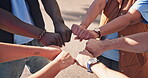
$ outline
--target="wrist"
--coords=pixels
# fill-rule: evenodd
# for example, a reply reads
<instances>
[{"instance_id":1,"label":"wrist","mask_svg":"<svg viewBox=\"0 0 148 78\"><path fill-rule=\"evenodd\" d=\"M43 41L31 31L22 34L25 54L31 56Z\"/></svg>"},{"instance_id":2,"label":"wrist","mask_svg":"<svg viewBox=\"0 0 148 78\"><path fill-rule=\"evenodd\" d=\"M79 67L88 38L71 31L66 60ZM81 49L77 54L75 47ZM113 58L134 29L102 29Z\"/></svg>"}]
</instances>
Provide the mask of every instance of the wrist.
<instances>
[{"instance_id":1,"label":"wrist","mask_svg":"<svg viewBox=\"0 0 148 78\"><path fill-rule=\"evenodd\" d=\"M62 70L61 63L62 65L62 61L60 60L55 60L54 58L53 62L58 65L58 69Z\"/></svg>"},{"instance_id":2,"label":"wrist","mask_svg":"<svg viewBox=\"0 0 148 78\"><path fill-rule=\"evenodd\" d=\"M117 39L107 40L106 44L108 48L108 50L115 49L119 49L121 45L122 47L123 43L120 43L120 41L123 42L122 40L124 39L118 38Z\"/></svg>"},{"instance_id":3,"label":"wrist","mask_svg":"<svg viewBox=\"0 0 148 78\"><path fill-rule=\"evenodd\" d=\"M54 26L55 27L64 26L65 25L66 26L63 20L59 20L61 21L57 21L53 22ZM64 24L64 25L63 26L63 24Z\"/></svg>"},{"instance_id":4,"label":"wrist","mask_svg":"<svg viewBox=\"0 0 148 78\"><path fill-rule=\"evenodd\" d=\"M39 42L46 33L46 30L43 30L39 35L37 38Z\"/></svg>"},{"instance_id":5,"label":"wrist","mask_svg":"<svg viewBox=\"0 0 148 78\"><path fill-rule=\"evenodd\" d=\"M41 36L43 37L39 40L38 40L41 44L46 45L48 45L47 41L47 37L49 40L49 34L51 33L47 32L43 35L45 36Z\"/></svg>"},{"instance_id":6,"label":"wrist","mask_svg":"<svg viewBox=\"0 0 148 78\"><path fill-rule=\"evenodd\" d=\"M98 38L101 38L101 33L100 28L96 28L95 27L94 32L98 34Z\"/></svg>"},{"instance_id":7,"label":"wrist","mask_svg":"<svg viewBox=\"0 0 148 78\"><path fill-rule=\"evenodd\" d=\"M116 45L115 47L115 41L107 39L108 40L102 40L102 44L104 44L104 45L103 48L104 46L104 51L111 50L111 49L115 49Z\"/></svg>"},{"instance_id":8,"label":"wrist","mask_svg":"<svg viewBox=\"0 0 148 78\"><path fill-rule=\"evenodd\" d=\"M88 25L84 24L81 23L80 26L81 27L85 29L89 28L88 27Z\"/></svg>"},{"instance_id":9,"label":"wrist","mask_svg":"<svg viewBox=\"0 0 148 78\"><path fill-rule=\"evenodd\" d=\"M65 68L63 67L64 61L61 59L56 59L53 61L59 65L60 66L58 66L60 70L63 70Z\"/></svg>"}]
</instances>

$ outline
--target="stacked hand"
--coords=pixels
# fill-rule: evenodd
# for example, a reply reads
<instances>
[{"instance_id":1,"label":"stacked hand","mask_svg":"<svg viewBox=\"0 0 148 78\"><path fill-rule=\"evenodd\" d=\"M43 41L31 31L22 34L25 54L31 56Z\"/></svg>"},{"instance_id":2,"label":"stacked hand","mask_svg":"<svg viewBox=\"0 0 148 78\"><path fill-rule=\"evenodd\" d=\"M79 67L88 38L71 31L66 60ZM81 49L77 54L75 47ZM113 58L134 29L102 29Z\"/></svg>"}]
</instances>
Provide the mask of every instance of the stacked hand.
<instances>
[{"instance_id":1,"label":"stacked hand","mask_svg":"<svg viewBox=\"0 0 148 78\"><path fill-rule=\"evenodd\" d=\"M103 52L107 50L108 48L104 43L105 41L98 40L94 39L90 39L86 44L86 48L85 49L89 51L94 57L100 56Z\"/></svg>"},{"instance_id":2,"label":"stacked hand","mask_svg":"<svg viewBox=\"0 0 148 78\"><path fill-rule=\"evenodd\" d=\"M72 33L70 29L64 24L55 24L59 26L57 27L55 27L55 32L60 34L62 38L63 41L65 42L69 42L71 38L71 33Z\"/></svg>"},{"instance_id":3,"label":"stacked hand","mask_svg":"<svg viewBox=\"0 0 148 78\"><path fill-rule=\"evenodd\" d=\"M73 24L71 30L72 28L72 33L77 36L76 39L80 39L81 42L84 38L84 40L88 40L94 38L94 39L99 37L99 36L96 32L92 30L88 30L85 28L83 27L85 26L81 26L79 25Z\"/></svg>"},{"instance_id":4,"label":"stacked hand","mask_svg":"<svg viewBox=\"0 0 148 78\"><path fill-rule=\"evenodd\" d=\"M76 60L78 63L78 65L83 66L81 67L87 68L87 61L92 58L93 58L92 54L91 54L86 50L84 50L80 52L79 53L76 58Z\"/></svg>"},{"instance_id":5,"label":"stacked hand","mask_svg":"<svg viewBox=\"0 0 148 78\"><path fill-rule=\"evenodd\" d=\"M64 46L64 42L61 37L60 34L56 33L46 32L48 33L44 33L46 34L41 38L40 42L44 45L46 46L49 45L54 45L62 47L63 44Z\"/></svg>"},{"instance_id":6,"label":"stacked hand","mask_svg":"<svg viewBox=\"0 0 148 78\"><path fill-rule=\"evenodd\" d=\"M65 42L69 42L71 37L71 30L64 24L57 24L55 25L59 25L55 27L55 33L48 32L46 33L45 34L41 39L40 41L43 45L47 46L48 45L54 45L62 47L63 44L65 47Z\"/></svg>"},{"instance_id":7,"label":"stacked hand","mask_svg":"<svg viewBox=\"0 0 148 78\"><path fill-rule=\"evenodd\" d=\"M86 44L86 50L81 51L76 58L77 63L79 63L79 65L86 68L87 61L91 58L96 57L102 54L105 50L105 45L101 42L103 41L98 40L95 40L96 37L97 39L99 36L96 32L92 30L88 30L82 26L74 24L72 27L72 30L73 34L77 36L76 38L81 40L86 39L84 40L89 40ZM64 42L66 42L70 41L71 33L70 29L63 24L64 25L62 25L57 28L55 28L55 32L57 33L46 33L45 35L41 40L42 43L46 45L56 45L60 46L65 45ZM54 59L58 62L61 63L60 66L63 69L73 64L74 64L75 61L74 60L70 54L66 52L61 52L61 49L59 48L60 51L59 52L55 52L54 54L56 58ZM95 39L92 39L90 38L94 38ZM53 51L54 53L54 48ZM53 59L55 58L50 58Z\"/></svg>"},{"instance_id":8,"label":"stacked hand","mask_svg":"<svg viewBox=\"0 0 148 78\"><path fill-rule=\"evenodd\" d=\"M92 58L93 58L93 55L86 50L84 50L80 52L79 53L76 58L77 59L73 59L71 55L67 52L62 52L53 60L57 62L58 62L61 69L61 70L64 69L69 66L75 63L76 61L77 63L77 64L85 68L87 67L86 64L87 66L87 61Z\"/></svg>"},{"instance_id":9,"label":"stacked hand","mask_svg":"<svg viewBox=\"0 0 148 78\"><path fill-rule=\"evenodd\" d=\"M71 55L67 52L62 52L53 60L56 61L59 65L61 70L66 68L71 65L75 63L75 62L80 66L84 68L87 68L87 64L88 60L94 57L95 56L97 55L94 55L98 53L96 52L97 53L93 52L89 52L88 50L84 50L80 52L79 53L76 58L77 59L73 59Z\"/></svg>"},{"instance_id":10,"label":"stacked hand","mask_svg":"<svg viewBox=\"0 0 148 78\"><path fill-rule=\"evenodd\" d=\"M54 61L58 62L61 70L64 69L69 66L75 63L75 62L71 55L67 52L61 52L54 60Z\"/></svg>"}]
</instances>

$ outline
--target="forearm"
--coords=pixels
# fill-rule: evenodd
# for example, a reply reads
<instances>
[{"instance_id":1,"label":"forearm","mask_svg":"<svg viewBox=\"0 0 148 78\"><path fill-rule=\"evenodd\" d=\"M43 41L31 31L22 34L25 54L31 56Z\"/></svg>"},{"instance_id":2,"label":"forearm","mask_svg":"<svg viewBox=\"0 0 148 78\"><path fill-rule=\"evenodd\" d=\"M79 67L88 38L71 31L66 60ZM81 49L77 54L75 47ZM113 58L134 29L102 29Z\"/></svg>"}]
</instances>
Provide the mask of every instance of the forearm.
<instances>
[{"instance_id":1,"label":"forearm","mask_svg":"<svg viewBox=\"0 0 148 78\"><path fill-rule=\"evenodd\" d=\"M14 16L10 13L0 8L0 18L1 16L0 21L0 29L2 29L9 32L21 35L34 38L37 38L42 31L42 30L36 27L26 23L20 20Z\"/></svg>"},{"instance_id":2,"label":"forearm","mask_svg":"<svg viewBox=\"0 0 148 78\"><path fill-rule=\"evenodd\" d=\"M84 26L84 28L88 28L88 26L95 20L93 19L97 19L96 18L100 13L101 15L102 10L104 9L106 4L106 0L94 0L94 1L89 8L82 21L80 25Z\"/></svg>"},{"instance_id":3,"label":"forearm","mask_svg":"<svg viewBox=\"0 0 148 78\"><path fill-rule=\"evenodd\" d=\"M128 26L141 22L142 18L140 12L134 9L131 9L128 13L117 18L108 23L107 24L100 27L102 37L103 36L116 32L117 32L127 27Z\"/></svg>"},{"instance_id":4,"label":"forearm","mask_svg":"<svg viewBox=\"0 0 148 78\"><path fill-rule=\"evenodd\" d=\"M0 57L1 61L0 62L3 62L10 61L18 59L27 57L31 56L35 56L35 53L38 52L38 48L30 46L15 45L13 44L4 43L0 43L0 50L1 54ZM32 50L33 49L35 50Z\"/></svg>"},{"instance_id":5,"label":"forearm","mask_svg":"<svg viewBox=\"0 0 148 78\"><path fill-rule=\"evenodd\" d=\"M5 62L14 60L23 58L31 56L38 56L49 57L51 59L56 58L54 57L58 54L56 53L60 53L61 50L59 49L55 49L48 47L44 48L46 47L40 47L30 46L20 45L12 44L4 43L0 43L0 54L1 52L0 57L0 62Z\"/></svg>"},{"instance_id":6,"label":"forearm","mask_svg":"<svg viewBox=\"0 0 148 78\"><path fill-rule=\"evenodd\" d=\"M44 6L45 10L47 13L51 18L54 24L56 24L62 23L63 25L64 21L61 15L59 7L56 0L42 0L42 2ZM55 26L57 25L53 25Z\"/></svg>"},{"instance_id":7,"label":"forearm","mask_svg":"<svg viewBox=\"0 0 148 78\"><path fill-rule=\"evenodd\" d=\"M124 51L133 52L139 53L144 52L148 52L148 42L147 44L148 40L148 32L144 32L136 34L123 37L116 39L112 40L110 40L114 43L112 44L116 46L115 49L124 50Z\"/></svg>"},{"instance_id":8,"label":"forearm","mask_svg":"<svg viewBox=\"0 0 148 78\"><path fill-rule=\"evenodd\" d=\"M129 78L123 74L116 71L112 70L108 68L104 65L102 63L98 63L98 64L93 65L91 68L94 73L100 78Z\"/></svg>"},{"instance_id":9,"label":"forearm","mask_svg":"<svg viewBox=\"0 0 148 78\"><path fill-rule=\"evenodd\" d=\"M131 20L126 16L122 16L120 17L119 17L113 20L105 25L101 26L100 28L101 32L101 36L103 36L117 32L125 28L130 24L129 20Z\"/></svg>"},{"instance_id":10,"label":"forearm","mask_svg":"<svg viewBox=\"0 0 148 78\"><path fill-rule=\"evenodd\" d=\"M60 66L60 64L54 60L55 61L53 61L48 64L43 68L34 74L28 77L29 78L54 78L62 69L61 70L59 64Z\"/></svg>"},{"instance_id":11,"label":"forearm","mask_svg":"<svg viewBox=\"0 0 148 78\"><path fill-rule=\"evenodd\" d=\"M148 42L147 44L148 40L147 37L148 39L148 32L144 32L136 34L123 37L117 38L118 39L106 40L102 41L102 42L105 46L107 48L103 48L106 50L117 49L126 51L131 52L139 53L144 52L148 52Z\"/></svg>"}]
</instances>

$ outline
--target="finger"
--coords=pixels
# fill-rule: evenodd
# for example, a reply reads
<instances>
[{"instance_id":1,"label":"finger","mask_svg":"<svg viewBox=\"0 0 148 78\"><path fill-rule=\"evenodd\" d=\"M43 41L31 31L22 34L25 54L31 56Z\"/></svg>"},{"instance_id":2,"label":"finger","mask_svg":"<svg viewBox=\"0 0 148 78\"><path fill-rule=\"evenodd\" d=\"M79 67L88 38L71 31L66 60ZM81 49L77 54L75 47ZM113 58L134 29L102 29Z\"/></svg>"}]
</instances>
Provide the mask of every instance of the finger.
<instances>
[{"instance_id":1,"label":"finger","mask_svg":"<svg viewBox=\"0 0 148 78\"><path fill-rule=\"evenodd\" d=\"M85 39L87 40L91 39L91 36L90 35L92 34L88 33L86 37L85 35Z\"/></svg>"},{"instance_id":2,"label":"finger","mask_svg":"<svg viewBox=\"0 0 148 78\"><path fill-rule=\"evenodd\" d=\"M60 43L59 38L56 38L56 43L59 47L63 47L62 46Z\"/></svg>"},{"instance_id":3,"label":"finger","mask_svg":"<svg viewBox=\"0 0 148 78\"><path fill-rule=\"evenodd\" d=\"M83 38L81 38L84 32L84 30L80 30L82 31L78 34L78 36L81 40Z\"/></svg>"},{"instance_id":4,"label":"finger","mask_svg":"<svg viewBox=\"0 0 148 78\"><path fill-rule=\"evenodd\" d=\"M76 33L78 37L80 33L83 29L79 27L78 26L77 33Z\"/></svg>"},{"instance_id":5,"label":"finger","mask_svg":"<svg viewBox=\"0 0 148 78\"><path fill-rule=\"evenodd\" d=\"M60 33L61 37L64 42L66 42L66 36L67 36L66 32L64 33Z\"/></svg>"},{"instance_id":6,"label":"finger","mask_svg":"<svg viewBox=\"0 0 148 78\"><path fill-rule=\"evenodd\" d=\"M84 31L82 35L81 33L81 38L79 39L85 39L86 36L90 34L86 32L88 31Z\"/></svg>"},{"instance_id":7,"label":"finger","mask_svg":"<svg viewBox=\"0 0 148 78\"><path fill-rule=\"evenodd\" d=\"M56 43L56 38L54 36L53 39L52 38L50 42L48 42L48 47L50 45L54 45L58 46Z\"/></svg>"},{"instance_id":8,"label":"finger","mask_svg":"<svg viewBox=\"0 0 148 78\"><path fill-rule=\"evenodd\" d=\"M60 37L59 39L62 45L65 46L65 44L63 38Z\"/></svg>"},{"instance_id":9,"label":"finger","mask_svg":"<svg viewBox=\"0 0 148 78\"><path fill-rule=\"evenodd\" d=\"M72 64L75 64L76 60L75 62L75 59L72 58Z\"/></svg>"},{"instance_id":10,"label":"finger","mask_svg":"<svg viewBox=\"0 0 148 78\"><path fill-rule=\"evenodd\" d=\"M80 39L79 37L76 37L74 38L75 40Z\"/></svg>"},{"instance_id":11,"label":"finger","mask_svg":"<svg viewBox=\"0 0 148 78\"><path fill-rule=\"evenodd\" d=\"M85 49L89 51L88 49L89 43L88 41L86 44L86 45Z\"/></svg>"},{"instance_id":12,"label":"finger","mask_svg":"<svg viewBox=\"0 0 148 78\"><path fill-rule=\"evenodd\" d=\"M82 40L84 39L80 39L80 42L84 41Z\"/></svg>"},{"instance_id":13,"label":"finger","mask_svg":"<svg viewBox=\"0 0 148 78\"><path fill-rule=\"evenodd\" d=\"M78 28L79 27L75 24L73 24L72 29L73 34L76 35Z\"/></svg>"},{"instance_id":14,"label":"finger","mask_svg":"<svg viewBox=\"0 0 148 78\"><path fill-rule=\"evenodd\" d=\"M65 47L65 44L62 37L60 36L57 38L59 46L62 47L63 44Z\"/></svg>"},{"instance_id":15,"label":"finger","mask_svg":"<svg viewBox=\"0 0 148 78\"><path fill-rule=\"evenodd\" d=\"M65 33L67 34L66 38L66 42L69 42L71 39L71 35L72 31L71 30Z\"/></svg>"},{"instance_id":16,"label":"finger","mask_svg":"<svg viewBox=\"0 0 148 78\"><path fill-rule=\"evenodd\" d=\"M74 30L75 28L74 23L71 28L73 34L74 33L75 34Z\"/></svg>"},{"instance_id":17,"label":"finger","mask_svg":"<svg viewBox=\"0 0 148 78\"><path fill-rule=\"evenodd\" d=\"M60 44L61 44L65 46L64 40L66 39L66 35L62 34L64 33L59 33L60 35L59 39L58 37Z\"/></svg>"},{"instance_id":18,"label":"finger","mask_svg":"<svg viewBox=\"0 0 148 78\"><path fill-rule=\"evenodd\" d=\"M90 34L90 38L93 38L93 36L94 35Z\"/></svg>"},{"instance_id":19,"label":"finger","mask_svg":"<svg viewBox=\"0 0 148 78\"><path fill-rule=\"evenodd\" d=\"M74 59L76 64L80 66L80 65L76 59Z\"/></svg>"},{"instance_id":20,"label":"finger","mask_svg":"<svg viewBox=\"0 0 148 78\"><path fill-rule=\"evenodd\" d=\"M85 52L81 51L80 50L79 54L83 54Z\"/></svg>"}]
</instances>

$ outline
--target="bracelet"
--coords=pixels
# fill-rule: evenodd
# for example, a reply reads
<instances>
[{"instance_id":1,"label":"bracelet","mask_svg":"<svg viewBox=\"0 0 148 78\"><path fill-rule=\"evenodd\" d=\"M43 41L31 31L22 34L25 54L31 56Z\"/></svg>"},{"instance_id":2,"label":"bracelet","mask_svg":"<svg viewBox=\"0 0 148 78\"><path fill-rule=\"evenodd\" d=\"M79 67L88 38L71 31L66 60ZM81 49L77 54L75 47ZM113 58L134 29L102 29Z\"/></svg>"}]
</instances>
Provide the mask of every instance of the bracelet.
<instances>
[{"instance_id":1,"label":"bracelet","mask_svg":"<svg viewBox=\"0 0 148 78\"><path fill-rule=\"evenodd\" d=\"M44 35L45 35L46 31L47 30L43 30L40 34L37 39L38 39L39 42Z\"/></svg>"},{"instance_id":2,"label":"bracelet","mask_svg":"<svg viewBox=\"0 0 148 78\"><path fill-rule=\"evenodd\" d=\"M97 38L101 38L101 33L99 28L95 28L94 31L100 36Z\"/></svg>"}]
</instances>

